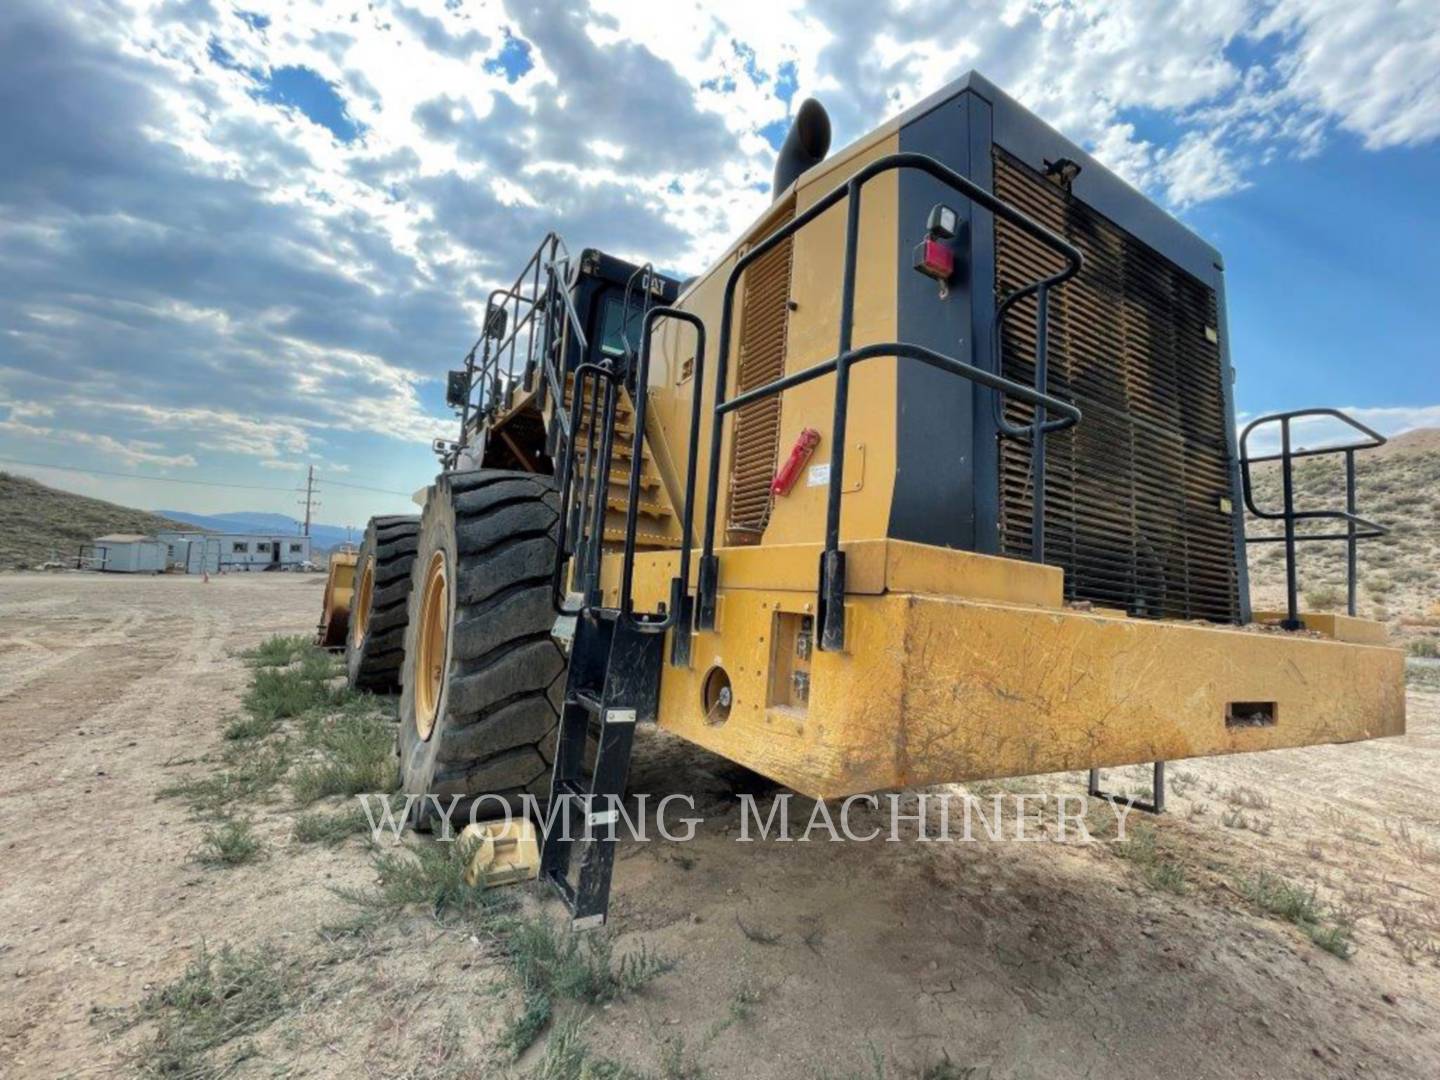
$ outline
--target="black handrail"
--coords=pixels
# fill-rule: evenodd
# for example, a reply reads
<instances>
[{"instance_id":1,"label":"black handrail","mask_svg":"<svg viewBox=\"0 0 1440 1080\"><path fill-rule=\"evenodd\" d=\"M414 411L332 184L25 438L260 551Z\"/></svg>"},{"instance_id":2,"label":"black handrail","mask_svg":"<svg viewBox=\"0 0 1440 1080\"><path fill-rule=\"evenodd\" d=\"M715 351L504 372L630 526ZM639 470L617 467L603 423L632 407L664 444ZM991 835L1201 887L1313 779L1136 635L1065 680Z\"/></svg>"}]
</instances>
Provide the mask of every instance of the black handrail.
<instances>
[{"instance_id":1,"label":"black handrail","mask_svg":"<svg viewBox=\"0 0 1440 1080\"><path fill-rule=\"evenodd\" d=\"M461 447L465 445L470 393L475 384L474 349L484 343L479 368L480 399L476 404L477 425L482 417L490 419L500 403L502 374L512 386L515 380L520 336L525 332L523 383L528 389L538 368L546 387L556 399L555 421L568 440L572 424L563 401L562 384L554 362L560 331L567 327L582 355L587 345L582 323L565 286L570 264L568 249L558 233L547 233L509 289L497 288L490 293L486 309L484 330L488 331L499 298L505 298L499 309L514 308L507 335L496 344L486 331L467 354L467 400L462 420Z\"/></svg>"},{"instance_id":2,"label":"black handrail","mask_svg":"<svg viewBox=\"0 0 1440 1080\"><path fill-rule=\"evenodd\" d=\"M571 402L577 416L582 413L587 377L593 385L584 474L579 499L574 498L575 463L579 439L573 437L568 440L562 456L559 480L560 502L556 557L552 573L552 606L560 616L581 616L596 602L591 584L587 581L584 595L578 607L570 608L565 605L564 577L568 555L577 554L578 574L587 575L587 536L584 510L591 487L591 476L598 466L600 471L595 491L597 498L601 498L608 479L608 450L602 452L605 460L597 461L594 449L600 382L607 385L607 401L613 401L616 383L622 375L611 365L586 361L575 368ZM613 406L607 411L611 421L606 422L606 435L613 426Z\"/></svg>"},{"instance_id":3,"label":"black handrail","mask_svg":"<svg viewBox=\"0 0 1440 1080\"><path fill-rule=\"evenodd\" d=\"M1357 612L1357 541L1387 535L1388 529L1357 514L1354 452L1384 445L1387 440L1377 432L1337 409L1322 407L1271 414L1252 420L1243 431L1239 443L1245 506L1257 519L1283 521L1284 532L1279 536L1245 536L1246 543L1284 542L1286 558L1287 615L1281 626L1289 631L1304 628L1298 609L1298 574L1295 544L1299 542L1344 540L1347 545L1347 612L1353 617ZM1326 455L1344 453L1346 473L1346 509L1298 511L1294 509L1293 462L1295 458ZM1325 416L1338 420L1367 437L1366 441L1308 449L1293 450L1291 444L1291 422L1297 418ZM1250 465L1271 461L1281 461L1283 509L1278 512L1262 511L1254 502ZM1248 451L1248 441L1252 432L1260 426L1278 422L1281 427L1281 449L1278 453L1251 457ZM1346 523L1345 532L1297 535L1296 522L1305 520L1338 520Z\"/></svg>"},{"instance_id":4,"label":"black handrail","mask_svg":"<svg viewBox=\"0 0 1440 1080\"><path fill-rule=\"evenodd\" d=\"M465 360L467 380L465 401L462 409L460 437L455 448L455 455L468 444L468 430L471 411L471 396L477 383L476 374L478 370L480 393L473 406L477 427L492 415L500 395L498 362L499 350L493 347L495 339L488 331L499 298L504 297L515 302L517 309L521 303L534 305L534 299L512 289L496 288L491 290L487 298L484 330L467 354ZM481 348L481 359L476 363L475 352Z\"/></svg>"},{"instance_id":5,"label":"black handrail","mask_svg":"<svg viewBox=\"0 0 1440 1080\"><path fill-rule=\"evenodd\" d=\"M1076 275L1084 263L1079 249L964 176L926 155L901 151L868 164L735 261L725 285L716 371L703 551L700 563L696 619L698 629L714 629L719 571L714 546L724 414L733 409L832 372L836 375L824 551L821 557L819 595L820 648L828 650L844 649L844 554L838 549L850 366L879 355L915 359L1023 400L1037 409L1036 437L1071 426L1081 420L1081 411L1070 402L915 344L891 342L853 348L852 338L861 190L868 181L885 172L909 168L925 172L1048 246L1066 259L1066 268L1003 297L997 310L1002 312L1022 296L1037 291L1043 331L1046 291ZM735 293L739 277L747 267L843 199L848 201L838 345L834 358L735 398L740 404L727 403L725 398ZM1043 502L1043 484L1036 489L1036 502ZM1050 409L1061 415L1055 420L1045 419ZM692 441L699 439L698 426L691 430Z\"/></svg>"},{"instance_id":6,"label":"black handrail","mask_svg":"<svg viewBox=\"0 0 1440 1080\"><path fill-rule=\"evenodd\" d=\"M636 378L634 451L631 458L628 492L620 603L622 617L643 632L660 633L674 627L676 635L672 650L672 662L682 666L688 663L690 622L689 579L693 529L692 514L698 465L698 438L693 436L700 428L706 336L703 318L679 308L661 306L648 309L644 317ZM632 592L638 514L639 484L642 460L639 447L644 438L648 396L647 392L654 324L667 318L687 323L695 330L696 339L694 391L691 404L691 433L687 455L684 495L680 518L682 534L680 547L678 576L672 580L670 603L664 614L635 615Z\"/></svg>"}]
</instances>

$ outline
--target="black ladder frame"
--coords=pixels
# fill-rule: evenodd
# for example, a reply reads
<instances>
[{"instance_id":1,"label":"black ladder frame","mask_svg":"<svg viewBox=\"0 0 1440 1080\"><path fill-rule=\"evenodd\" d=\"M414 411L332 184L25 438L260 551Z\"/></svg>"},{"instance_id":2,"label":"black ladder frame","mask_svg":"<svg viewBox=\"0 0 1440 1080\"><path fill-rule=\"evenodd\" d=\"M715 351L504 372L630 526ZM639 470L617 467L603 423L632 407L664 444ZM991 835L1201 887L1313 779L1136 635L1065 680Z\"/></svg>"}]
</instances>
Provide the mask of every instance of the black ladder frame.
<instances>
[{"instance_id":1,"label":"black ladder frame","mask_svg":"<svg viewBox=\"0 0 1440 1080\"><path fill-rule=\"evenodd\" d=\"M638 612L632 595L651 350L655 325L670 318L695 330L695 377L703 377L706 345L705 325L698 316L680 309L650 305L652 269L648 265L637 270L627 284L623 316L625 364L585 362L576 366L570 400L577 422L565 444L560 469L561 508L556 559L552 575L552 604L559 615L576 619L550 794L549 820L542 845L540 875L562 897L577 931L602 926L607 916L619 813L627 781L636 724L656 721L666 632L673 629L670 663L688 665L693 606L689 586L698 444L693 440L687 459L678 575L672 579L668 603L655 612ZM618 399L632 372L635 384L632 441L618 607L604 608L599 579ZM642 339L638 353L628 339L631 287L643 273ZM578 421L589 412L583 468L577 475ZM590 731L597 731L597 757L588 778L583 757ZM567 570L584 599L575 608L565 605ZM692 403L692 425L701 419L699 394ZM578 839L569 831L578 821L584 828Z\"/></svg>"},{"instance_id":2,"label":"black ladder frame","mask_svg":"<svg viewBox=\"0 0 1440 1080\"><path fill-rule=\"evenodd\" d=\"M582 930L603 926L608 913L609 894L621 806L627 783L636 723L655 722L664 639L659 633L644 633L614 610L588 610L578 617L562 713L541 854L540 879L554 888L572 915L572 928ZM584 758L590 730L598 731L596 761L588 778Z\"/></svg>"}]
</instances>

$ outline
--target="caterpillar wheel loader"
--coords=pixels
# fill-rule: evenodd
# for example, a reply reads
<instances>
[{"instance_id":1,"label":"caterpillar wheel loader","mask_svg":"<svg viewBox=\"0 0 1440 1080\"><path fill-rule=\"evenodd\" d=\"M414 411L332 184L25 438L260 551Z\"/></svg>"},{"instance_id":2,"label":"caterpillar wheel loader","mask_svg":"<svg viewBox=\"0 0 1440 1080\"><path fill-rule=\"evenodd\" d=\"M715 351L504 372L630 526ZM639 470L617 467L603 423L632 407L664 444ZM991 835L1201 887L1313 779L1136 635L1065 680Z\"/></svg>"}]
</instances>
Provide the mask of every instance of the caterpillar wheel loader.
<instances>
[{"instance_id":1,"label":"caterpillar wheel loader","mask_svg":"<svg viewBox=\"0 0 1440 1080\"><path fill-rule=\"evenodd\" d=\"M352 550L333 551L328 561L326 581L323 594L321 615L316 631L315 644L330 651L343 649L349 629L355 582L356 553Z\"/></svg>"},{"instance_id":2,"label":"caterpillar wheel loader","mask_svg":"<svg viewBox=\"0 0 1440 1080\"><path fill-rule=\"evenodd\" d=\"M686 282L547 236L513 284L492 294L479 340L448 380L461 434L436 446L443 465L419 521L401 669L399 748L405 791L520 804L528 793L591 825L607 820L595 801L623 795L636 725L657 725L815 799L981 778L1088 769L1096 794L1102 767L1155 762L1158 811L1166 760L1400 735L1405 725L1402 658L1367 621L1347 615L1300 612L1294 552L1299 543L1326 540L1355 544L1384 530L1358 515L1353 491L1345 507L1297 507L1291 466L1304 455L1291 436L1312 410L1258 419L1237 437L1221 258L1215 250L977 74L970 74L831 156L824 109L806 101L779 154L771 205L708 271ZM614 839L551 827L539 867L582 927L604 922ZM1247 541L1284 543L1288 610L1252 610L1244 555ZM1250 478L1255 467L1281 471L1283 503L1257 506ZM1357 434L1340 452L1348 463L1380 437L1337 413ZM1247 510L1267 531L1247 538Z\"/></svg>"}]
</instances>

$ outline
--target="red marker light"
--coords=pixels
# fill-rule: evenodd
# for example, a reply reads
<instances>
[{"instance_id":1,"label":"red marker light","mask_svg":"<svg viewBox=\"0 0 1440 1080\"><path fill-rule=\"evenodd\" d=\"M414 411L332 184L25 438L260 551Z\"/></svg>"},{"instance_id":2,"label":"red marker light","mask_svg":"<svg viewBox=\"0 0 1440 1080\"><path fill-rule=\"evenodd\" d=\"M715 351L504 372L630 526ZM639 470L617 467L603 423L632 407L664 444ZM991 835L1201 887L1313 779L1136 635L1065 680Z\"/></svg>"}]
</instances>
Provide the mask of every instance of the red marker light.
<instances>
[{"instance_id":1,"label":"red marker light","mask_svg":"<svg viewBox=\"0 0 1440 1080\"><path fill-rule=\"evenodd\" d=\"M783 496L788 494L821 438L820 434L816 429L806 427L799 435L786 461L777 471L770 487L772 495Z\"/></svg>"},{"instance_id":2,"label":"red marker light","mask_svg":"<svg viewBox=\"0 0 1440 1080\"><path fill-rule=\"evenodd\" d=\"M917 246L915 254L915 269L939 281L947 282L954 276L954 251L942 241L932 237L927 237Z\"/></svg>"}]
</instances>

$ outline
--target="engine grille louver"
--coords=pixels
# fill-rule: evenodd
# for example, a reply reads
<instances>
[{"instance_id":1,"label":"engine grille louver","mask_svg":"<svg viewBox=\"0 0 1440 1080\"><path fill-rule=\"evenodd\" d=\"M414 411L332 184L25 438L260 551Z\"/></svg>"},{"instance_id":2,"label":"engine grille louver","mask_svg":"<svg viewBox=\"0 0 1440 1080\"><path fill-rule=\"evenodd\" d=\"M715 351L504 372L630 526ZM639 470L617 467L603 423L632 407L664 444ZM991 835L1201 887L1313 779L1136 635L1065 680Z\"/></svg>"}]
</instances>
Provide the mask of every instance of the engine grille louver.
<instances>
[{"instance_id":1,"label":"engine grille louver","mask_svg":"<svg viewBox=\"0 0 1440 1080\"><path fill-rule=\"evenodd\" d=\"M1135 616L1235 621L1239 616L1235 537L1225 501L1231 498L1216 297L1213 290L997 146L994 153L995 192L1083 250L1085 270L1050 297L1049 390L1081 406L1084 422L1047 440L1045 561L1065 569L1067 598L1125 609ZM1032 505L1029 444L1002 438L1000 457L1001 549L1007 555L1029 557ZM1057 268L1054 257L1005 222L996 221L996 289L1000 295ZM1027 384L1034 382L1034 300L1025 300L1006 319L1003 374ZM1030 407L1010 403L1006 414L1014 422L1029 422Z\"/></svg>"},{"instance_id":2,"label":"engine grille louver","mask_svg":"<svg viewBox=\"0 0 1440 1080\"><path fill-rule=\"evenodd\" d=\"M780 378L785 372L792 255L792 241L788 238L745 270L741 296L739 344L734 393L739 394ZM772 504L770 488L778 462L781 407L780 395L755 402L737 410L733 431L728 512L728 543L757 543L768 521ZM772 225L777 229L789 221L789 214Z\"/></svg>"}]
</instances>

